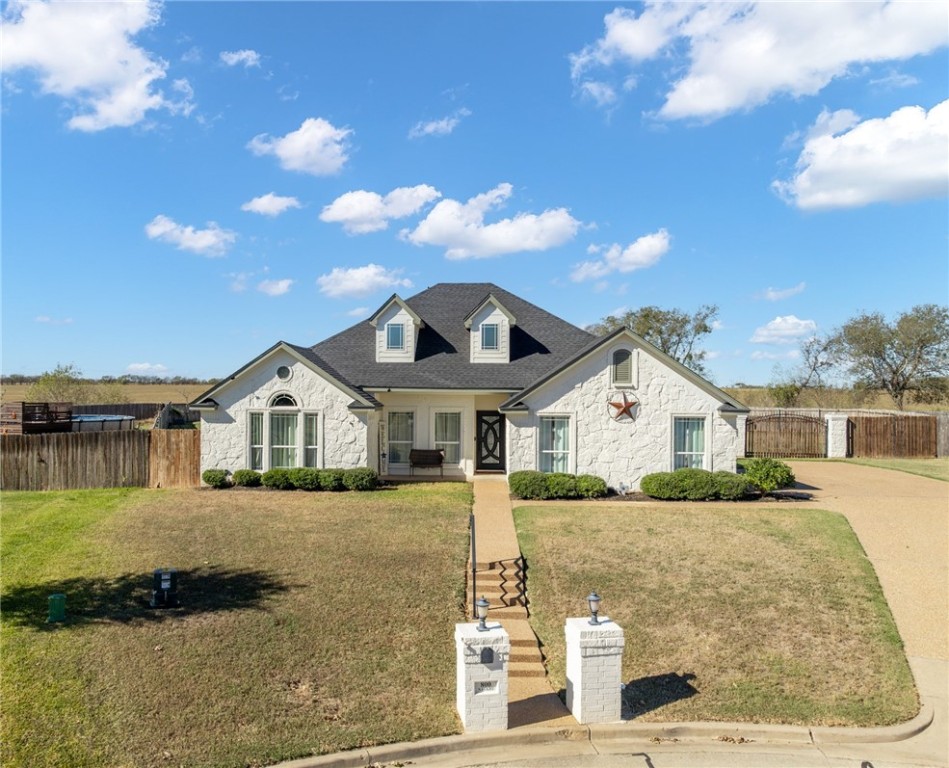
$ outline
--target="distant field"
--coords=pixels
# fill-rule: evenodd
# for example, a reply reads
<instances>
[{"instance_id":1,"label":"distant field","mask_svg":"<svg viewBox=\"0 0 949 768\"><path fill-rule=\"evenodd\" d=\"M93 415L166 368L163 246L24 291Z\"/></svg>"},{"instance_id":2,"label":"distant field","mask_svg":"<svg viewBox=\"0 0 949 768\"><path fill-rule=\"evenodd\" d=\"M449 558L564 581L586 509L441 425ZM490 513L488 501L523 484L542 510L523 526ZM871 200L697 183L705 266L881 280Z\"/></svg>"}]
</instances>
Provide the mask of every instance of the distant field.
<instances>
[{"instance_id":1,"label":"distant field","mask_svg":"<svg viewBox=\"0 0 949 768\"><path fill-rule=\"evenodd\" d=\"M207 384L187 385L157 384L127 384L122 386L122 393L126 402L135 403L144 403L173 402L178 403L189 402L212 386ZM26 384L4 385L0 389L0 402L12 402L28 400L28 391L31 385ZM94 383L89 387L96 387Z\"/></svg>"},{"instance_id":2,"label":"distant field","mask_svg":"<svg viewBox=\"0 0 949 768\"><path fill-rule=\"evenodd\" d=\"M858 396L849 390L834 390L823 393L819 401L807 393L802 396L797 407L806 408L821 408L825 410L847 410L852 409L895 410L896 408L891 398L883 392L874 392L864 396ZM769 408L775 406L766 387L724 387L723 390L743 404L755 408ZM907 402L904 409L908 411L923 411L928 412L949 410L949 403L933 404L919 404Z\"/></svg>"}]
</instances>

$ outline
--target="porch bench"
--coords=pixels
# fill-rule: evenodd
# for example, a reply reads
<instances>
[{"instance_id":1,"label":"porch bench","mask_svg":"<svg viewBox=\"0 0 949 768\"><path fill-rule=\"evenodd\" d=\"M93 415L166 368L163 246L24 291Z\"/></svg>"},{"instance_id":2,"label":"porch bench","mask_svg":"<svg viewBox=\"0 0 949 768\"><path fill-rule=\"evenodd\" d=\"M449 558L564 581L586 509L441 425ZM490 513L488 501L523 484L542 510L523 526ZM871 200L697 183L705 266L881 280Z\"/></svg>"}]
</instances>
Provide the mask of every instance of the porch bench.
<instances>
[{"instance_id":1,"label":"porch bench","mask_svg":"<svg viewBox=\"0 0 949 768\"><path fill-rule=\"evenodd\" d=\"M429 468L439 468L441 477L443 474L443 470L444 452L440 449L410 449L410 459L411 475L416 467Z\"/></svg>"}]
</instances>

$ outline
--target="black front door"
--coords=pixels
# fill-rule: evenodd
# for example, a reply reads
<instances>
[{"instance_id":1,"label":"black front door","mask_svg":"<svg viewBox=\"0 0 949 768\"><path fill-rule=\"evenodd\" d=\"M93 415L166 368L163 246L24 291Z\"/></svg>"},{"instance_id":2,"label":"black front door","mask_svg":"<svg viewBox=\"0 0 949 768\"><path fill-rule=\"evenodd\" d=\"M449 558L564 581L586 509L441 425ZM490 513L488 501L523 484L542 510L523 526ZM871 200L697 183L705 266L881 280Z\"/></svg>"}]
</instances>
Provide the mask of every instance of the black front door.
<instances>
[{"instance_id":1,"label":"black front door","mask_svg":"<svg viewBox=\"0 0 949 768\"><path fill-rule=\"evenodd\" d=\"M506 471L504 451L505 441L504 429L505 425L505 417L498 412L490 411L478 411L476 415L477 443L477 449L476 470Z\"/></svg>"}]
</instances>

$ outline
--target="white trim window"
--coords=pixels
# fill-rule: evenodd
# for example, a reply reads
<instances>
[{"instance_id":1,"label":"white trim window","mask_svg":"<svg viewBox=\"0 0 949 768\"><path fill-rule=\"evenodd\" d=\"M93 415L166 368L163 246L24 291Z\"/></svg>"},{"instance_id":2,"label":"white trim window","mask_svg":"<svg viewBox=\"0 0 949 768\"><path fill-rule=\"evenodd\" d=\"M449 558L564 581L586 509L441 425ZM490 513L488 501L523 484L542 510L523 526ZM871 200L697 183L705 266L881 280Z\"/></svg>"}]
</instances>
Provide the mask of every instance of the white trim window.
<instances>
[{"instance_id":1,"label":"white trim window","mask_svg":"<svg viewBox=\"0 0 949 768\"><path fill-rule=\"evenodd\" d=\"M485 351L496 351L500 349L500 327L498 323L485 323L481 325L481 349Z\"/></svg>"},{"instance_id":2,"label":"white trim window","mask_svg":"<svg viewBox=\"0 0 949 768\"><path fill-rule=\"evenodd\" d=\"M612 354L611 370L612 382L614 386L631 386L633 383L633 355L631 351L627 349L617 349Z\"/></svg>"},{"instance_id":3,"label":"white trim window","mask_svg":"<svg viewBox=\"0 0 949 768\"><path fill-rule=\"evenodd\" d=\"M294 397L285 393L279 393L271 398L267 409L248 412L248 465L250 469L263 472L273 468L319 467L321 462L320 427L320 412L303 412Z\"/></svg>"},{"instance_id":4,"label":"white trim window","mask_svg":"<svg viewBox=\"0 0 949 768\"><path fill-rule=\"evenodd\" d=\"M444 464L460 465L461 457L462 433L462 411L454 410L452 411L435 411L433 417L433 442L434 448L444 451Z\"/></svg>"},{"instance_id":5,"label":"white trim window","mask_svg":"<svg viewBox=\"0 0 949 768\"><path fill-rule=\"evenodd\" d=\"M673 417L673 469L686 468L705 469L706 443L706 417Z\"/></svg>"},{"instance_id":6,"label":"white trim window","mask_svg":"<svg viewBox=\"0 0 949 768\"><path fill-rule=\"evenodd\" d=\"M410 458L409 454L414 445L415 429L415 413L411 411L390 411L387 418L388 426L388 461L390 466L394 464L408 465Z\"/></svg>"},{"instance_id":7,"label":"white trim window","mask_svg":"<svg viewBox=\"0 0 949 768\"><path fill-rule=\"evenodd\" d=\"M404 324L395 322L386 324L386 350L404 350L405 347Z\"/></svg>"},{"instance_id":8,"label":"white trim window","mask_svg":"<svg viewBox=\"0 0 949 768\"><path fill-rule=\"evenodd\" d=\"M538 466L541 472L549 473L554 472L569 472L570 462L570 416L541 416L539 423L539 447Z\"/></svg>"}]
</instances>

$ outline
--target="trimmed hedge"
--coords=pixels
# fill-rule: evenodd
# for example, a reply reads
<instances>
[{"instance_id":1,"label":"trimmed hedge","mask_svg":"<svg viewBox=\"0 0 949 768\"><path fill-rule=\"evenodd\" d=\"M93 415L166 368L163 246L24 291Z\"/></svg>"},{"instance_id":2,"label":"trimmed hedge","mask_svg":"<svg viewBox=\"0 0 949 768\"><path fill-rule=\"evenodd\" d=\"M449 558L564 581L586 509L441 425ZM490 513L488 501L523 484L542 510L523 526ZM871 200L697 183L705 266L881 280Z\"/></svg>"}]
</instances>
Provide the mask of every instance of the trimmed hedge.
<instances>
[{"instance_id":1,"label":"trimmed hedge","mask_svg":"<svg viewBox=\"0 0 949 768\"><path fill-rule=\"evenodd\" d=\"M341 491L345 489L344 478L345 474L345 470L337 468L319 469L319 479L321 489L325 491Z\"/></svg>"},{"instance_id":2,"label":"trimmed hedge","mask_svg":"<svg viewBox=\"0 0 949 768\"><path fill-rule=\"evenodd\" d=\"M257 487L261 486L261 474L254 470L246 469L238 470L233 473L233 481L236 486L243 487Z\"/></svg>"},{"instance_id":3,"label":"trimmed hedge","mask_svg":"<svg viewBox=\"0 0 949 768\"><path fill-rule=\"evenodd\" d=\"M770 493L779 488L783 488L793 485L795 481L794 474L787 464L772 458L751 458L743 461L744 476L764 493Z\"/></svg>"},{"instance_id":4,"label":"trimmed hedge","mask_svg":"<svg viewBox=\"0 0 949 768\"><path fill-rule=\"evenodd\" d=\"M532 470L523 470L509 474L508 481L510 492L517 498L531 500L546 499L598 498L606 495L608 491L606 483L603 479L593 475L586 474L578 476L566 473L544 473Z\"/></svg>"},{"instance_id":5,"label":"trimmed hedge","mask_svg":"<svg viewBox=\"0 0 949 768\"><path fill-rule=\"evenodd\" d=\"M289 470L289 478L294 488L306 491L315 491L320 490L321 486L318 470L313 468L294 468Z\"/></svg>"},{"instance_id":6,"label":"trimmed hedge","mask_svg":"<svg viewBox=\"0 0 949 768\"><path fill-rule=\"evenodd\" d=\"M229 471L224 469L207 469L202 474L202 481L207 485L213 488L218 489L227 488L231 486L231 482L229 478Z\"/></svg>"},{"instance_id":7,"label":"trimmed hedge","mask_svg":"<svg viewBox=\"0 0 949 768\"><path fill-rule=\"evenodd\" d=\"M377 472L370 468L352 468L344 471L343 480L344 487L352 491L370 491L376 489L379 484L379 478Z\"/></svg>"},{"instance_id":8,"label":"trimmed hedge","mask_svg":"<svg viewBox=\"0 0 949 768\"><path fill-rule=\"evenodd\" d=\"M643 477L640 483L640 490L650 497L663 500L683 500L696 501L720 499L727 500L738 500L751 493L752 485L746 478L731 472L721 471L713 473L706 470L690 468L682 468L672 472L654 473Z\"/></svg>"},{"instance_id":9,"label":"trimmed hedge","mask_svg":"<svg viewBox=\"0 0 949 768\"><path fill-rule=\"evenodd\" d=\"M265 487L276 490L290 490L294 488L294 485L290 475L290 470L281 468L276 468L267 471L262 474L262 483Z\"/></svg>"}]
</instances>

